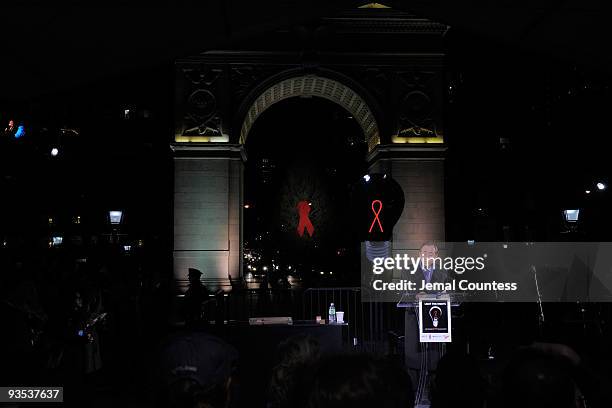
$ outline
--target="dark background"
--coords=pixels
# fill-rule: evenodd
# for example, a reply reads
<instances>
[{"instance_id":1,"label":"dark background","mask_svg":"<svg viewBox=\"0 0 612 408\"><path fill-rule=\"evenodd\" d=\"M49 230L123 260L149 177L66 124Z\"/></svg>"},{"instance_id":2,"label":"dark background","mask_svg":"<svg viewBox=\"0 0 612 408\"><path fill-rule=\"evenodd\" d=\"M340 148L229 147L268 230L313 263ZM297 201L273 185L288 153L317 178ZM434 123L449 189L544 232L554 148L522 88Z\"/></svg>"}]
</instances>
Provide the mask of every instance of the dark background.
<instances>
[{"instance_id":1,"label":"dark background","mask_svg":"<svg viewBox=\"0 0 612 408\"><path fill-rule=\"evenodd\" d=\"M11 245L47 239L49 215L58 220L57 229L68 229L71 219L78 214L87 233L102 233L106 225L106 211L112 207L126 210L126 230L133 239L154 239L165 249L166 262L170 256L172 171L169 147L173 126L173 59L216 47L255 49L266 44L266 31L316 24L317 16L333 12L316 2L250 5L248 9L233 3L219 2L193 9L191 5L154 8L84 7L72 5L50 8L40 6L7 8L2 38L6 57L1 74L0 119L3 128L11 118L25 125L27 136L19 140L2 137L2 196L0 229ZM607 114L610 104L609 71L600 48L597 6L587 5L579 10L567 5L502 5L501 9L484 9L471 4L453 14L416 2L413 9L452 25L444 37L447 60L447 105L445 109L445 139L449 148L446 164L446 208L447 240L605 240L610 226L609 193L595 189L595 182L609 182L606 142ZM365 170L358 130L342 109L316 99L285 102L263 114L247 144L246 193L254 208L247 212L246 241L251 245L259 232L277 233L269 242L279 242L279 225L288 224L269 214L282 203L284 180L291 176L303 156L317 156L318 180L324 180L319 198L330 201L327 216L339 220L319 237L326 251L315 253L317 268L334 268L330 254L354 245L344 233L346 221L342 212L347 195L343 192ZM567 234L561 212L565 208L582 208L578 234ZM258 187L261 158L273 161L270 186ZM59 145L59 157L50 157L50 148ZM353 7L358 4L346 1L337 7ZM395 2L392 6L405 10L405 5ZM281 207L278 217L288 218ZM77 129L77 135L60 129Z\"/></svg>"}]
</instances>

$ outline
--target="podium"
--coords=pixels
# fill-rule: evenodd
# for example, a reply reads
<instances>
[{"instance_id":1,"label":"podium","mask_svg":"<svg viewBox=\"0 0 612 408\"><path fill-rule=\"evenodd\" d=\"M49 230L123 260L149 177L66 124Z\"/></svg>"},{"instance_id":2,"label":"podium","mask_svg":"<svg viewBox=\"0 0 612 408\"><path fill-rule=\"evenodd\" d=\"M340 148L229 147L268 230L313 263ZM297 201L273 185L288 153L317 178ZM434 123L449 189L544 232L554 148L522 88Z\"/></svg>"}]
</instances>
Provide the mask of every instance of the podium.
<instances>
[{"instance_id":1,"label":"podium","mask_svg":"<svg viewBox=\"0 0 612 408\"><path fill-rule=\"evenodd\" d=\"M412 292L403 294L396 307L404 310L405 318L404 343L405 363L415 387L415 407L422 405L428 405L428 398L427 391L431 373L437 366L439 360L446 352L446 343L452 341L452 318L451 309L459 306L465 297L464 293L431 293L419 294ZM441 305L448 305L444 309Z\"/></svg>"}]
</instances>

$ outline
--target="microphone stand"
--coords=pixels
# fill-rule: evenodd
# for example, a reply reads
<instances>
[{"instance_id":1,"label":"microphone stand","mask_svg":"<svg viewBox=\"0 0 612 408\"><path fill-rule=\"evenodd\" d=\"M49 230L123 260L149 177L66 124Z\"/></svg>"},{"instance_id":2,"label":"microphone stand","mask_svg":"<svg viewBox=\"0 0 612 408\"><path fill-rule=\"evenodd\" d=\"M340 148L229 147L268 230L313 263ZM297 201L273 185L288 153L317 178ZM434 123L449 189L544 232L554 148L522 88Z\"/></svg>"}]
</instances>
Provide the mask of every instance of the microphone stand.
<instances>
[{"instance_id":1,"label":"microphone stand","mask_svg":"<svg viewBox=\"0 0 612 408\"><path fill-rule=\"evenodd\" d=\"M538 283L537 275L537 271L535 266L531 264L531 271L533 272L534 276L534 280L536 289L539 308L538 324L540 331L540 335L544 334L543 333L543 325L545 322L545 318L544 314L542 301Z\"/></svg>"}]
</instances>

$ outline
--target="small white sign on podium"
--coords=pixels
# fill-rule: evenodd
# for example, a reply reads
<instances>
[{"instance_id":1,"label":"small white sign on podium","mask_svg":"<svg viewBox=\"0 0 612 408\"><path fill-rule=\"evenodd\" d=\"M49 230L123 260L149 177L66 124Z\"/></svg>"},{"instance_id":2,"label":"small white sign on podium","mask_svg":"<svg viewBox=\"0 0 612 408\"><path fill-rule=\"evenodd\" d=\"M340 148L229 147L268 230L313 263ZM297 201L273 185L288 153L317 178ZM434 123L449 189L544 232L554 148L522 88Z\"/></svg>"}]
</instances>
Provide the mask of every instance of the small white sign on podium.
<instances>
[{"instance_id":1,"label":"small white sign on podium","mask_svg":"<svg viewBox=\"0 0 612 408\"><path fill-rule=\"evenodd\" d=\"M451 308L450 297L446 295L437 296L433 295L425 295L418 298L419 334L420 342L426 343L452 342L451 329Z\"/></svg>"}]
</instances>

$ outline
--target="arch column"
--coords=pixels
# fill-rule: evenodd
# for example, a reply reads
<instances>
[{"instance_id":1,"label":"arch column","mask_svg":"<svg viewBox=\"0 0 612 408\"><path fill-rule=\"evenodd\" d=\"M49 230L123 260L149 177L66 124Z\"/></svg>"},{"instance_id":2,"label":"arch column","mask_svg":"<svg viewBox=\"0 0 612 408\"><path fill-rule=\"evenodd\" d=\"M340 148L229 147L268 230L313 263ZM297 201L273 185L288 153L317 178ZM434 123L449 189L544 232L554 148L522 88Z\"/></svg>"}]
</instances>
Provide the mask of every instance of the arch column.
<instances>
[{"instance_id":1,"label":"arch column","mask_svg":"<svg viewBox=\"0 0 612 408\"><path fill-rule=\"evenodd\" d=\"M231 289L231 282L240 280L242 273L243 178L245 155L243 146L234 144L191 143L171 145L174 156L174 218L173 271L177 290L181 293L185 291L188 283L187 276L189 267L202 271L204 283L211 288Z\"/></svg>"},{"instance_id":2,"label":"arch column","mask_svg":"<svg viewBox=\"0 0 612 408\"><path fill-rule=\"evenodd\" d=\"M368 155L369 171L373 173L386 173L399 183L404 192L405 203L404 210L393 231L392 247L393 253L407 253L419 250L423 242L430 241L445 241L444 186L444 156L447 148L443 145L430 146L401 144L377 145Z\"/></svg>"}]
</instances>

